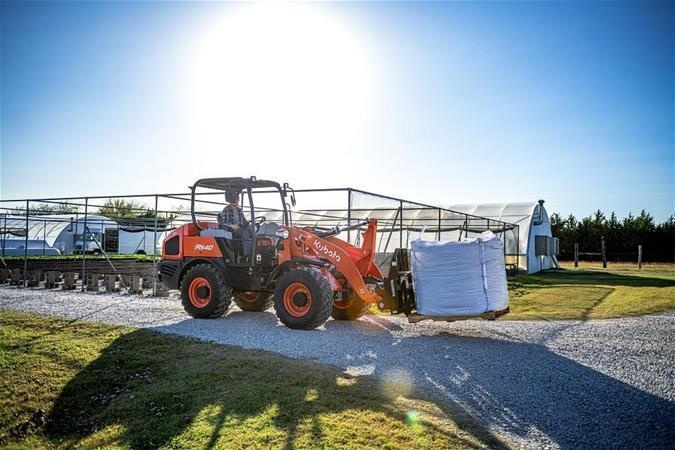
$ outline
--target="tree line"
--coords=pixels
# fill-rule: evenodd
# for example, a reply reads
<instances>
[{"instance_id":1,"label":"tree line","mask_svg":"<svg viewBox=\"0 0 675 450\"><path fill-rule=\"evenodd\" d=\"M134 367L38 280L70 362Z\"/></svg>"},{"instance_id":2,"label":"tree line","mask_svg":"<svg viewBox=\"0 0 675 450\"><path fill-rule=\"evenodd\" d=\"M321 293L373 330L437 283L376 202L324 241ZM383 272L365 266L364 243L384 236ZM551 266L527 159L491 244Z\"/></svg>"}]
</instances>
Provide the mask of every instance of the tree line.
<instances>
[{"instance_id":1,"label":"tree line","mask_svg":"<svg viewBox=\"0 0 675 450\"><path fill-rule=\"evenodd\" d=\"M637 216L631 214L620 220L613 211L608 218L602 211L598 210L593 214L579 220L572 215L565 217L555 213L549 217L553 235L559 238L559 258L563 260L572 260L574 256L574 244L578 243L580 252L601 252L601 240L604 236L607 255L608 259L615 261L635 261L637 257L638 245L643 245L643 260L657 262L673 262L675 258L675 215L671 215L668 219L661 223L656 223L653 216L644 210Z\"/></svg>"}]
</instances>

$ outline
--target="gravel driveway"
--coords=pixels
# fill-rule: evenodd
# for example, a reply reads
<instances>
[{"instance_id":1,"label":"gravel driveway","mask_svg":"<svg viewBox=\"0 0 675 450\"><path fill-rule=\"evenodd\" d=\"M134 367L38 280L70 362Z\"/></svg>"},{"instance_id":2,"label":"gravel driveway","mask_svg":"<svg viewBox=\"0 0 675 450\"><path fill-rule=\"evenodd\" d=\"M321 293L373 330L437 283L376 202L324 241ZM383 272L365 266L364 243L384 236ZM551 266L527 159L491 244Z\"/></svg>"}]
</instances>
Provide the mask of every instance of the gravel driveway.
<instances>
[{"instance_id":1,"label":"gravel driveway","mask_svg":"<svg viewBox=\"0 0 675 450\"><path fill-rule=\"evenodd\" d=\"M352 372L407 383L430 392L439 400L463 408L470 414L479 418L497 433L520 446L539 448L545 446L566 448L575 447L673 448L675 437L675 315L669 314L611 320L537 322L483 321L407 323L404 317L368 316L356 322L329 321L321 329L310 331L291 330L281 325L272 312L248 313L233 308L226 317L216 320L192 320L183 311L178 298L143 298L113 294L77 293L43 289L37 290L2 287L0 291L0 307L65 317L135 326L227 344L273 351L291 357L308 359L340 366Z\"/></svg>"}]
</instances>

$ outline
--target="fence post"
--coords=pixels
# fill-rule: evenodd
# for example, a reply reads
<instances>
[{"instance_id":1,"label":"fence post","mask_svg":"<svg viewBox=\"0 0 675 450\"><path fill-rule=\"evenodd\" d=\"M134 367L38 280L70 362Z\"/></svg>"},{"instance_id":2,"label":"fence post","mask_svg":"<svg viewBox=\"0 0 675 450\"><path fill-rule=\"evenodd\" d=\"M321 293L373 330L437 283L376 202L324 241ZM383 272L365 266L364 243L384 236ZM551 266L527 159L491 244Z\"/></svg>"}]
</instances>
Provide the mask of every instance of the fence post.
<instances>
[{"instance_id":1,"label":"fence post","mask_svg":"<svg viewBox=\"0 0 675 450\"><path fill-rule=\"evenodd\" d=\"M575 243L574 246L574 267L577 268L578 268L579 262L579 248L578 243Z\"/></svg>"},{"instance_id":2,"label":"fence post","mask_svg":"<svg viewBox=\"0 0 675 450\"><path fill-rule=\"evenodd\" d=\"M641 269L642 267L642 249L643 251L642 245L638 245L638 269Z\"/></svg>"},{"instance_id":3,"label":"fence post","mask_svg":"<svg viewBox=\"0 0 675 450\"><path fill-rule=\"evenodd\" d=\"M27 199L26 204L26 212L25 229L24 256L23 279L24 277L23 283L23 287L27 287L27 267L28 245L29 223L29 202Z\"/></svg>"},{"instance_id":4,"label":"fence post","mask_svg":"<svg viewBox=\"0 0 675 450\"><path fill-rule=\"evenodd\" d=\"M81 291L84 292L85 290L85 284L86 262L86 243L87 231L86 233L87 228L88 208L88 199L89 198L85 197L85 204L84 221L82 235L82 265L81 282L82 280ZM76 231L77 229L77 223L76 225Z\"/></svg>"},{"instance_id":5,"label":"fence post","mask_svg":"<svg viewBox=\"0 0 675 450\"><path fill-rule=\"evenodd\" d=\"M439 207L438 212L438 231L437 240L440 241L441 239L441 210Z\"/></svg>"},{"instance_id":6,"label":"fence post","mask_svg":"<svg viewBox=\"0 0 675 450\"><path fill-rule=\"evenodd\" d=\"M604 236L602 236L601 239L601 253L603 268L607 269L606 249Z\"/></svg>"},{"instance_id":7,"label":"fence post","mask_svg":"<svg viewBox=\"0 0 675 450\"><path fill-rule=\"evenodd\" d=\"M153 291L152 295L156 297L157 289L157 266L156 257L157 241L158 211L158 195L155 195L155 207L154 226L153 249L153 276L152 281L153 287Z\"/></svg>"}]
</instances>

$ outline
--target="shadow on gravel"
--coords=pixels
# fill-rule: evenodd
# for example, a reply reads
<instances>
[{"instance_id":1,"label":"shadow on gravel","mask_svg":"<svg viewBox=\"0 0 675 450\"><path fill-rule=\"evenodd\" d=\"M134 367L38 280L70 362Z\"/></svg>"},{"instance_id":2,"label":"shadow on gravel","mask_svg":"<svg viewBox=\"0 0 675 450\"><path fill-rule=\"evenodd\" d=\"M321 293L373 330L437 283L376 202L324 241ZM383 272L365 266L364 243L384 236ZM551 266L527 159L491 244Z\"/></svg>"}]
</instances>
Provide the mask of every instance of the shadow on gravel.
<instances>
[{"instance_id":1,"label":"shadow on gravel","mask_svg":"<svg viewBox=\"0 0 675 450\"><path fill-rule=\"evenodd\" d=\"M467 405L491 425L496 425L522 438L534 438L541 445L549 439L563 448L672 448L675 441L675 404L573 361L550 351L542 345L444 333L440 335L404 338L389 350L390 354L351 355L351 364L375 364L374 375L384 377L401 368L400 358L408 358L409 373L418 385L452 401ZM417 358L421 354L427 354L428 358ZM537 435L546 436L542 442Z\"/></svg>"},{"instance_id":2,"label":"shadow on gravel","mask_svg":"<svg viewBox=\"0 0 675 450\"><path fill-rule=\"evenodd\" d=\"M247 347L255 347L292 356L349 368L352 373L371 374L381 379L406 383L441 397L450 405L467 405L484 420L522 438L541 443L536 435L542 435L565 448L617 446L663 448L673 442L675 425L674 404L553 352L544 345L527 342L515 342L495 331L482 331L480 324L445 324L429 327L418 324L412 325L375 316L352 322L328 321L323 329L308 331L291 330L280 325L272 312L260 313L234 313L221 320L208 322L189 319L157 330Z\"/></svg>"},{"instance_id":3,"label":"shadow on gravel","mask_svg":"<svg viewBox=\"0 0 675 450\"><path fill-rule=\"evenodd\" d=\"M381 397L381 382L370 377L355 377L345 374L342 369L288 358L268 352L212 345L143 330L139 330L121 336L103 350L100 356L71 379L59 394L46 420L46 435L54 442L82 444L86 447L121 445L133 448L182 447L215 448L245 448L250 446L293 448L300 433L304 447L319 448L327 431L323 421L340 419L319 419L319 415L345 413L341 420L354 421L350 433L362 443L359 427L368 433L383 426L376 417L394 418L405 429L406 415ZM460 409L441 408L447 416L457 420L462 432L448 436L458 445L476 448L476 442L491 448L505 448L502 443L473 418ZM253 317L265 320L265 314L232 313L234 320L247 322ZM114 429L87 442L88 437L109 426ZM408 398L430 398L413 390L405 393ZM285 436L278 442L270 423ZM444 432L431 424L425 424L427 431ZM392 429L378 437L391 440ZM222 441L221 435L234 441ZM256 444L247 440L255 437ZM210 322L224 324L223 320Z\"/></svg>"}]
</instances>

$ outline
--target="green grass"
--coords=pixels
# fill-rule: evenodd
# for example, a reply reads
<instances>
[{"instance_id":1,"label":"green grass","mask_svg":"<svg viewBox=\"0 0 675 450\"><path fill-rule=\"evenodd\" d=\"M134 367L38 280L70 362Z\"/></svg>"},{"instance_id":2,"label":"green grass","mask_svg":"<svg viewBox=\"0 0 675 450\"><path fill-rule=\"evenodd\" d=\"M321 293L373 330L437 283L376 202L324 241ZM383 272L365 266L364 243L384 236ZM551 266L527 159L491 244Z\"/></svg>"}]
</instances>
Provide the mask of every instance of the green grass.
<instances>
[{"instance_id":1,"label":"green grass","mask_svg":"<svg viewBox=\"0 0 675 450\"><path fill-rule=\"evenodd\" d=\"M668 264L659 264L649 265L639 271L635 265L621 264L610 264L610 269L602 270L599 265L586 264L586 268L575 269L572 264L563 263L564 270L543 272L538 274L518 276L515 280L509 282L510 300L510 313L503 317L506 320L529 319L571 319L608 318L649 314L675 309L675 266Z\"/></svg>"},{"instance_id":2,"label":"green grass","mask_svg":"<svg viewBox=\"0 0 675 450\"><path fill-rule=\"evenodd\" d=\"M348 376L339 368L291 359L270 353L213 344L142 330L58 319L4 310L0 311L0 446L14 448L96 448L100 447L129 448L454 448L503 447L502 443L457 407L441 407L408 386L381 382L373 378Z\"/></svg>"}]
</instances>

